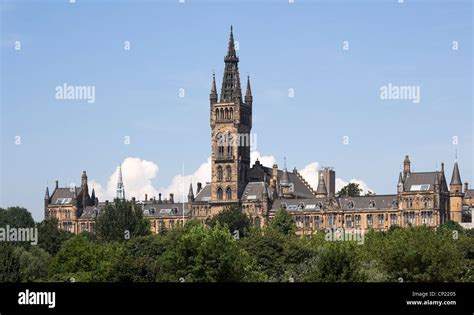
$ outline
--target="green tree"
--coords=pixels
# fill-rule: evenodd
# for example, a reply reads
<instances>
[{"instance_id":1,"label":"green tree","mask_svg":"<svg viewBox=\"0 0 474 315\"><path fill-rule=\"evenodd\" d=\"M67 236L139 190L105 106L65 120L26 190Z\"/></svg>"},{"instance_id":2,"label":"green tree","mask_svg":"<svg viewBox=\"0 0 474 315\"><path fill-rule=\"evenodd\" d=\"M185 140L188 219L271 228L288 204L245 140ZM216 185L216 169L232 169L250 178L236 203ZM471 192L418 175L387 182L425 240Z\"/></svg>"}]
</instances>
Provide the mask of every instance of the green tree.
<instances>
[{"instance_id":1,"label":"green tree","mask_svg":"<svg viewBox=\"0 0 474 315\"><path fill-rule=\"evenodd\" d=\"M20 271L20 261L18 256L15 250L17 246L4 242L0 242L0 282L17 282L21 280Z\"/></svg>"},{"instance_id":2,"label":"green tree","mask_svg":"<svg viewBox=\"0 0 474 315\"><path fill-rule=\"evenodd\" d=\"M123 255L123 245L117 242L101 243L94 242L83 236L79 235L71 238L64 242L61 248L50 264L49 273L50 271L50 279L54 281L71 281L71 278L78 282L97 281L105 281L114 277L111 275L113 268Z\"/></svg>"},{"instance_id":3,"label":"green tree","mask_svg":"<svg viewBox=\"0 0 474 315\"><path fill-rule=\"evenodd\" d=\"M360 196L362 190L357 183L350 183L344 187L336 194L340 197L351 197Z\"/></svg>"},{"instance_id":4,"label":"green tree","mask_svg":"<svg viewBox=\"0 0 474 315\"><path fill-rule=\"evenodd\" d=\"M238 246L237 242L227 229L217 224L213 228L202 224L193 227L188 231L177 238L172 246L168 246L166 251L159 258L160 264L163 269L160 280L165 281L208 282L226 282L249 281L258 279L259 274L252 269L254 265L250 255ZM168 233L167 237L173 233Z\"/></svg>"},{"instance_id":5,"label":"green tree","mask_svg":"<svg viewBox=\"0 0 474 315\"><path fill-rule=\"evenodd\" d=\"M17 247L15 250L15 254L18 258L20 277L21 282L45 281L48 277L48 268L51 260L51 256L44 250L36 246L31 246L28 251L22 247Z\"/></svg>"},{"instance_id":6,"label":"green tree","mask_svg":"<svg viewBox=\"0 0 474 315\"><path fill-rule=\"evenodd\" d=\"M10 207L6 209L0 208L0 227L4 227L8 224L10 227L23 228L30 228L35 226L35 223L30 212L26 208L20 207Z\"/></svg>"},{"instance_id":7,"label":"green tree","mask_svg":"<svg viewBox=\"0 0 474 315\"><path fill-rule=\"evenodd\" d=\"M239 236L244 236L245 232L250 226L251 222L247 215L243 213L241 209L237 206L228 206L222 211L216 215L210 220L209 224L212 228L219 222L223 226L227 226L232 235L237 229L239 232Z\"/></svg>"},{"instance_id":8,"label":"green tree","mask_svg":"<svg viewBox=\"0 0 474 315\"><path fill-rule=\"evenodd\" d=\"M143 217L143 213L140 206L136 206L134 203L127 201L123 201L116 199L114 203L106 206L99 214L96 221L96 231L97 239L101 241L125 241L129 238L151 234L149 220Z\"/></svg>"},{"instance_id":9,"label":"green tree","mask_svg":"<svg viewBox=\"0 0 474 315\"><path fill-rule=\"evenodd\" d=\"M283 209L279 209L275 215L270 221L269 226L269 228L279 232L285 235L294 235L296 231L296 225L295 221L293 217L287 210Z\"/></svg>"},{"instance_id":10,"label":"green tree","mask_svg":"<svg viewBox=\"0 0 474 315\"><path fill-rule=\"evenodd\" d=\"M73 236L73 234L67 231L62 230L58 228L58 222L56 218L51 218L43 221L37 224L38 232L38 246L46 250L49 254L54 255L58 252L63 242Z\"/></svg>"}]
</instances>

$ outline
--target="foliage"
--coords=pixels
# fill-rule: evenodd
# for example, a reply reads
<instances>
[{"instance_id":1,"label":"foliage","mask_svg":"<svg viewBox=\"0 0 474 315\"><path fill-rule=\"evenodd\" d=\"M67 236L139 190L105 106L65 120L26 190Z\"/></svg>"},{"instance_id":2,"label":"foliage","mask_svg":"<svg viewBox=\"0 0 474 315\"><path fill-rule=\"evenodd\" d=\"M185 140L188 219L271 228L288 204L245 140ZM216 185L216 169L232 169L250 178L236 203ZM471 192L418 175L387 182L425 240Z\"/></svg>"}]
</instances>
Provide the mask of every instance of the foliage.
<instances>
[{"instance_id":1,"label":"foliage","mask_svg":"<svg viewBox=\"0 0 474 315\"><path fill-rule=\"evenodd\" d=\"M69 238L73 236L73 234L67 231L62 230L58 228L58 222L56 218L44 220L42 222L37 224L38 232L38 245L50 254L54 255L58 252L60 248L62 243Z\"/></svg>"},{"instance_id":2,"label":"foliage","mask_svg":"<svg viewBox=\"0 0 474 315\"><path fill-rule=\"evenodd\" d=\"M336 195L340 197L351 197L360 196L362 190L357 183L350 183L348 184L340 189L340 190Z\"/></svg>"},{"instance_id":3,"label":"foliage","mask_svg":"<svg viewBox=\"0 0 474 315\"><path fill-rule=\"evenodd\" d=\"M240 208L236 206L229 206L219 213L212 218L209 223L210 226L213 227L219 222L221 226L226 226L232 235L237 229L239 232L239 236L245 236L245 231L249 228L251 223L250 220L246 214L244 214Z\"/></svg>"},{"instance_id":4,"label":"foliage","mask_svg":"<svg viewBox=\"0 0 474 315\"><path fill-rule=\"evenodd\" d=\"M287 210L283 209L279 209L275 215L270 221L269 226L269 228L281 233L285 235L294 235L296 230L296 225L295 221L293 217Z\"/></svg>"},{"instance_id":5,"label":"foliage","mask_svg":"<svg viewBox=\"0 0 474 315\"><path fill-rule=\"evenodd\" d=\"M10 207L6 209L0 208L0 227L5 227L7 224L11 227L24 228L30 228L35 226L35 223L30 212L26 209L22 207Z\"/></svg>"},{"instance_id":6,"label":"foliage","mask_svg":"<svg viewBox=\"0 0 474 315\"><path fill-rule=\"evenodd\" d=\"M108 204L99 214L96 221L96 230L97 238L101 241L124 241L128 238L147 235L151 234L149 220L143 217L143 214L140 207L135 205L131 202L127 201L123 201L116 199L114 204Z\"/></svg>"}]
</instances>

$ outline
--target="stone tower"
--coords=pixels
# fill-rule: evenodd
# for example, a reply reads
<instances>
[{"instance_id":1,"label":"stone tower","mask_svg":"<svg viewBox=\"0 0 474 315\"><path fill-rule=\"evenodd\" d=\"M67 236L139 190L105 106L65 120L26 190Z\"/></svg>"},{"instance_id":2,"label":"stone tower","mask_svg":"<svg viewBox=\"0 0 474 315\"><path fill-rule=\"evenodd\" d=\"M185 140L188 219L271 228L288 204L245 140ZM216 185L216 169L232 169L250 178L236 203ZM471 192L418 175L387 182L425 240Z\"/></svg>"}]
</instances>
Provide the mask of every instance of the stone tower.
<instances>
[{"instance_id":1,"label":"stone tower","mask_svg":"<svg viewBox=\"0 0 474 315\"><path fill-rule=\"evenodd\" d=\"M450 220L454 221L459 223L462 222L462 205L463 201L462 184L458 164L456 159L454 166L451 180L450 185Z\"/></svg>"},{"instance_id":2,"label":"stone tower","mask_svg":"<svg viewBox=\"0 0 474 315\"><path fill-rule=\"evenodd\" d=\"M218 98L215 79L212 80L210 98L210 116L212 156L211 202L215 209L214 213L219 212L226 204L238 203L245 187L248 182L248 173L250 169L250 135L252 120L252 97L249 78L247 82L247 88L244 101L242 95L238 66L239 59L236 54L232 26L231 28L227 54L224 59L225 65L220 98Z\"/></svg>"}]
</instances>

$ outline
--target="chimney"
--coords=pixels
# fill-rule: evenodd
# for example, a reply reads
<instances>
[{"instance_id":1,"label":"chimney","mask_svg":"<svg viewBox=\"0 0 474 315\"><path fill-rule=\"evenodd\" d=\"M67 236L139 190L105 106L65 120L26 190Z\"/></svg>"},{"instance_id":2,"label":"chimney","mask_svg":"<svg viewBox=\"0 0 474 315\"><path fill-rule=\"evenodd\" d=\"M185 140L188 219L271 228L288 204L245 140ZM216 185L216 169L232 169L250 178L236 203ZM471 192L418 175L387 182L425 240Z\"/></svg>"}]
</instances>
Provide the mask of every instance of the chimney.
<instances>
[{"instance_id":1,"label":"chimney","mask_svg":"<svg viewBox=\"0 0 474 315\"><path fill-rule=\"evenodd\" d=\"M106 206L110 203L109 202L107 199L105 202Z\"/></svg>"},{"instance_id":2,"label":"chimney","mask_svg":"<svg viewBox=\"0 0 474 315\"><path fill-rule=\"evenodd\" d=\"M441 166L441 172L444 176L444 164L442 161Z\"/></svg>"},{"instance_id":3,"label":"chimney","mask_svg":"<svg viewBox=\"0 0 474 315\"><path fill-rule=\"evenodd\" d=\"M169 199L170 203L174 203L174 194L172 193L169 194Z\"/></svg>"},{"instance_id":4,"label":"chimney","mask_svg":"<svg viewBox=\"0 0 474 315\"><path fill-rule=\"evenodd\" d=\"M148 201L148 197L146 193L145 196L145 201Z\"/></svg>"},{"instance_id":5,"label":"chimney","mask_svg":"<svg viewBox=\"0 0 474 315\"><path fill-rule=\"evenodd\" d=\"M162 200L161 195L163 194L159 193L159 198L158 203L161 204L162 202Z\"/></svg>"},{"instance_id":6,"label":"chimney","mask_svg":"<svg viewBox=\"0 0 474 315\"><path fill-rule=\"evenodd\" d=\"M135 202L136 200L136 198L134 197L132 197L132 202Z\"/></svg>"},{"instance_id":7,"label":"chimney","mask_svg":"<svg viewBox=\"0 0 474 315\"><path fill-rule=\"evenodd\" d=\"M465 182L464 185L464 192L466 193L468 190L468 182Z\"/></svg>"},{"instance_id":8,"label":"chimney","mask_svg":"<svg viewBox=\"0 0 474 315\"><path fill-rule=\"evenodd\" d=\"M197 185L197 190L196 195L201 191L202 187L202 183L200 182L198 182Z\"/></svg>"},{"instance_id":9,"label":"chimney","mask_svg":"<svg viewBox=\"0 0 474 315\"><path fill-rule=\"evenodd\" d=\"M59 183L57 179L55 182L55 189L59 189L58 188Z\"/></svg>"}]
</instances>

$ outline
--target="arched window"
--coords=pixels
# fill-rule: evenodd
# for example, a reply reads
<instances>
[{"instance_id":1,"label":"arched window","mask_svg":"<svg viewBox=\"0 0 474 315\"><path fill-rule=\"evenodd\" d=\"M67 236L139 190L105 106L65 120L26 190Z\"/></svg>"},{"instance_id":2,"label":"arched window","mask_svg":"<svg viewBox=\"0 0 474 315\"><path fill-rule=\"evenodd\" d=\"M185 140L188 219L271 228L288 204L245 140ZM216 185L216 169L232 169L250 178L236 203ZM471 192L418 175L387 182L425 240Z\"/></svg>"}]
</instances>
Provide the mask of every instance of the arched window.
<instances>
[{"instance_id":1,"label":"arched window","mask_svg":"<svg viewBox=\"0 0 474 315\"><path fill-rule=\"evenodd\" d=\"M233 143L233 139L231 134L229 133L227 136L227 157L230 158L232 157L233 153L233 147L232 149Z\"/></svg>"},{"instance_id":2,"label":"arched window","mask_svg":"<svg viewBox=\"0 0 474 315\"><path fill-rule=\"evenodd\" d=\"M229 112L227 108L225 110L225 118L228 119L229 119Z\"/></svg>"},{"instance_id":3,"label":"arched window","mask_svg":"<svg viewBox=\"0 0 474 315\"><path fill-rule=\"evenodd\" d=\"M222 181L223 179L223 170L221 166L218 166L217 169L217 179L218 181Z\"/></svg>"},{"instance_id":4,"label":"arched window","mask_svg":"<svg viewBox=\"0 0 474 315\"><path fill-rule=\"evenodd\" d=\"M224 117L224 111L221 107L220 112L221 120L222 120L226 119Z\"/></svg>"},{"instance_id":5,"label":"arched window","mask_svg":"<svg viewBox=\"0 0 474 315\"><path fill-rule=\"evenodd\" d=\"M232 178L232 170L231 166L228 165L226 168L226 180L231 180Z\"/></svg>"},{"instance_id":6,"label":"arched window","mask_svg":"<svg viewBox=\"0 0 474 315\"><path fill-rule=\"evenodd\" d=\"M219 120L219 109L216 109L215 114L215 119L218 120Z\"/></svg>"},{"instance_id":7,"label":"arched window","mask_svg":"<svg viewBox=\"0 0 474 315\"><path fill-rule=\"evenodd\" d=\"M231 200L232 198L232 191L230 187L227 187L226 192L226 198L227 200Z\"/></svg>"},{"instance_id":8,"label":"arched window","mask_svg":"<svg viewBox=\"0 0 474 315\"><path fill-rule=\"evenodd\" d=\"M233 109L231 108L229 112L230 116L230 117L228 118L233 119Z\"/></svg>"},{"instance_id":9,"label":"arched window","mask_svg":"<svg viewBox=\"0 0 474 315\"><path fill-rule=\"evenodd\" d=\"M223 157L224 159L224 147L225 143L224 138L222 134L218 134L216 137L216 143L218 155L218 158L222 159Z\"/></svg>"},{"instance_id":10,"label":"arched window","mask_svg":"<svg viewBox=\"0 0 474 315\"><path fill-rule=\"evenodd\" d=\"M223 192L222 188L219 187L217 190L217 198L218 200L222 200L223 198Z\"/></svg>"}]
</instances>

